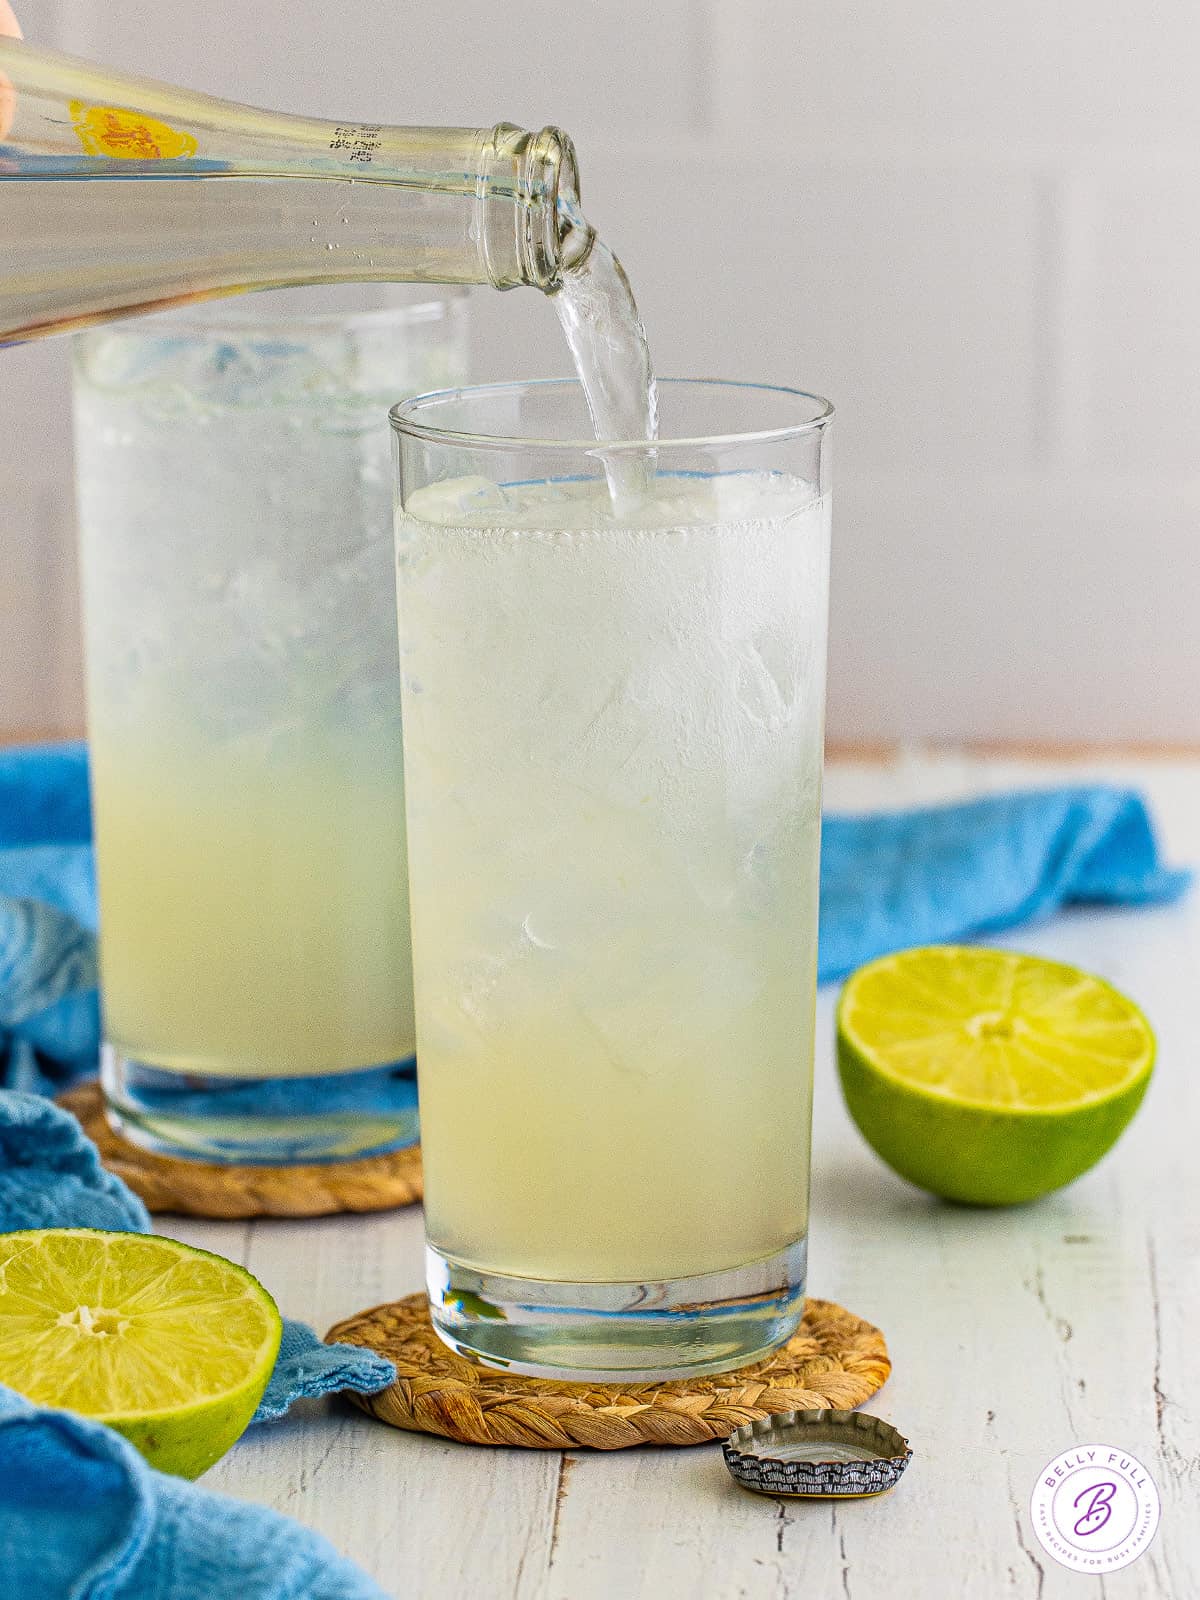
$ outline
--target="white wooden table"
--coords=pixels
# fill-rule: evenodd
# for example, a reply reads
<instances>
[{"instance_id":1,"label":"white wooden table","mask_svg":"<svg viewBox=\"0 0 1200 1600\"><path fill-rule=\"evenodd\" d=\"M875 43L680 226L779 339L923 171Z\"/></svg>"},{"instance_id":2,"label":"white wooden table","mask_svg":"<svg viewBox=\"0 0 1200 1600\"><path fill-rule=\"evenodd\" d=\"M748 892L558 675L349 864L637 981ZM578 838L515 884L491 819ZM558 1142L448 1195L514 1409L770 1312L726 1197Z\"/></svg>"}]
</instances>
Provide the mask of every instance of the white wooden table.
<instances>
[{"instance_id":1,"label":"white wooden table","mask_svg":"<svg viewBox=\"0 0 1200 1600\"><path fill-rule=\"evenodd\" d=\"M894 1376L868 1408L897 1423L916 1449L909 1473L891 1496L841 1505L760 1499L733 1486L717 1448L567 1454L468 1447L388 1429L341 1403L306 1402L282 1422L254 1429L205 1480L210 1487L274 1506L319 1530L396 1596L451 1600L679 1600L804 1596L816 1600L941 1600L941 1596L1187 1600L1200 1595L1200 1150L1200 891L1181 906L1141 912L1077 912L1001 941L1093 968L1129 991L1144 1006L1161 1040L1158 1072L1141 1113L1113 1154L1074 1186L1030 1208L987 1213L949 1208L909 1187L878 1163L846 1118L832 1065L832 989L819 999L811 1287L882 1326L894 1357ZM413 1210L372 1218L244 1225L165 1222L168 1232L246 1263L275 1293L284 1311L324 1330L339 1317L421 1287L421 1215ZM1107 1579L1068 1573L1042 1552L1028 1524L1028 1499L1041 1466L1072 1444L1101 1441L1130 1449L1150 1467L1163 1496L1161 1531L1145 1556ZM912 755L886 765L834 764L826 787L830 808L853 809L948 798L1012 785L1098 777L1139 784L1149 794L1173 859L1200 864L1200 759L1037 763Z\"/></svg>"}]
</instances>

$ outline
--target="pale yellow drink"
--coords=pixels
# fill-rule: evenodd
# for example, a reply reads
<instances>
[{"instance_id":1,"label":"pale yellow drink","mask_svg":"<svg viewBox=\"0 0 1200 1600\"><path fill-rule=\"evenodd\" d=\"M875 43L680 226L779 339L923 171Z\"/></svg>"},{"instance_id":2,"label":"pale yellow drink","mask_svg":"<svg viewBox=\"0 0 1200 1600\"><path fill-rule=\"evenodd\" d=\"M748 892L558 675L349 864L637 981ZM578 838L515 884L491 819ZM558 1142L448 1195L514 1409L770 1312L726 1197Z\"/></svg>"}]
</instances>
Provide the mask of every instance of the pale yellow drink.
<instances>
[{"instance_id":1,"label":"pale yellow drink","mask_svg":"<svg viewBox=\"0 0 1200 1600\"><path fill-rule=\"evenodd\" d=\"M806 1236L829 504L800 480L762 474L667 485L635 514L615 519L602 485L557 484L502 490L480 480L445 483L411 493L398 529L410 872L428 1238L436 1253L484 1272L565 1283L654 1281L721 1272L800 1246Z\"/></svg>"},{"instance_id":2,"label":"pale yellow drink","mask_svg":"<svg viewBox=\"0 0 1200 1600\"><path fill-rule=\"evenodd\" d=\"M101 956L108 1042L134 1060L181 1073L266 1079L346 1072L412 1056L413 1044L409 928L404 897L403 777L400 749L380 736L321 740L319 731L274 753L256 741L206 741L184 725L139 725L136 738L107 722L105 705L93 701L91 724L96 847L103 920Z\"/></svg>"}]
</instances>

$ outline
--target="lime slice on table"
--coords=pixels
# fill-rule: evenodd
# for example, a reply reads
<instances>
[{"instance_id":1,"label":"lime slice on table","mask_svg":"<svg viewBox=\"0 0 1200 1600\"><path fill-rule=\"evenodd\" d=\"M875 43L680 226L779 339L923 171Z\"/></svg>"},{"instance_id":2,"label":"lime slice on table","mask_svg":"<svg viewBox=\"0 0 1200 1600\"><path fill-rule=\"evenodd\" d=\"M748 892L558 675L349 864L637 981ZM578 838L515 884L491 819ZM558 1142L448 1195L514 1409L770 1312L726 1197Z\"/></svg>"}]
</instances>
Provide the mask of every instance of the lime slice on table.
<instances>
[{"instance_id":1,"label":"lime slice on table","mask_svg":"<svg viewBox=\"0 0 1200 1600\"><path fill-rule=\"evenodd\" d=\"M837 1009L837 1050L842 1087L850 1113L869 1144L894 1170L917 1185L952 1200L983 1206L1026 1202L1073 1181L1105 1155L1133 1117L1147 1089L1155 1056L1155 1036L1140 1009L1107 982L1069 965L991 948L942 946L907 950L872 962L854 973L844 987Z\"/></svg>"},{"instance_id":2,"label":"lime slice on table","mask_svg":"<svg viewBox=\"0 0 1200 1600\"><path fill-rule=\"evenodd\" d=\"M230 1448L248 1425L271 1375L283 1329L275 1302L249 1273L227 1260L163 1237L82 1229L47 1229L0 1234L0 1381L38 1404L79 1412L120 1432L157 1468L189 1479L200 1475Z\"/></svg>"}]
</instances>

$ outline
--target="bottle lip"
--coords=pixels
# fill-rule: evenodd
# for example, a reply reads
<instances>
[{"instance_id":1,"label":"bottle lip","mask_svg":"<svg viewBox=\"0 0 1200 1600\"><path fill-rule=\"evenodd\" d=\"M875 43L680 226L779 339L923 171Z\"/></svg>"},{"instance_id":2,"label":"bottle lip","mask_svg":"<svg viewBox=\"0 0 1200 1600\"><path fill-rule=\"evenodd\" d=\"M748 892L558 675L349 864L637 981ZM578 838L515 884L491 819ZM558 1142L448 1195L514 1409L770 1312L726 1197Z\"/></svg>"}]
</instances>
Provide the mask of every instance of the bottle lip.
<instances>
[{"instance_id":1,"label":"bottle lip","mask_svg":"<svg viewBox=\"0 0 1200 1600\"><path fill-rule=\"evenodd\" d=\"M535 133L502 122L481 133L475 192L478 212L474 229L487 282L501 289L523 284L551 293L560 287L564 272L584 261L595 239L579 208L579 174L573 143L564 131L551 125Z\"/></svg>"},{"instance_id":2,"label":"bottle lip","mask_svg":"<svg viewBox=\"0 0 1200 1600\"><path fill-rule=\"evenodd\" d=\"M549 292L560 286L563 272L577 267L589 254L595 239L594 231L580 223L580 181L575 147L569 135L555 126L548 126L531 136L523 154L518 180L523 222L521 245L522 267L526 282Z\"/></svg>"}]
</instances>

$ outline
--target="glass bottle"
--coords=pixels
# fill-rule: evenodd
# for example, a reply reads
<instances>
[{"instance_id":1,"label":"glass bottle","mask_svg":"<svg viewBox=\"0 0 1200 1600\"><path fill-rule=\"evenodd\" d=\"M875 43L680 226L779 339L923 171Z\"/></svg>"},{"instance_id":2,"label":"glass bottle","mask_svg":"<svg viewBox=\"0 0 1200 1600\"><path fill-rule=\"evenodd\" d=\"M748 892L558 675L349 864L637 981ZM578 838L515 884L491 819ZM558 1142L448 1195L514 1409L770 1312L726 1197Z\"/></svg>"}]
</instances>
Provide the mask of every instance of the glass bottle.
<instances>
[{"instance_id":1,"label":"glass bottle","mask_svg":"<svg viewBox=\"0 0 1200 1600\"><path fill-rule=\"evenodd\" d=\"M13 343L163 306L252 289L347 280L372 280L557 287L563 271L588 252L592 236L577 226L578 176L571 139L554 127L534 133L503 123L487 129L405 127L319 120L267 112L103 69L14 40L0 41L0 163L0 344Z\"/></svg>"}]
</instances>

